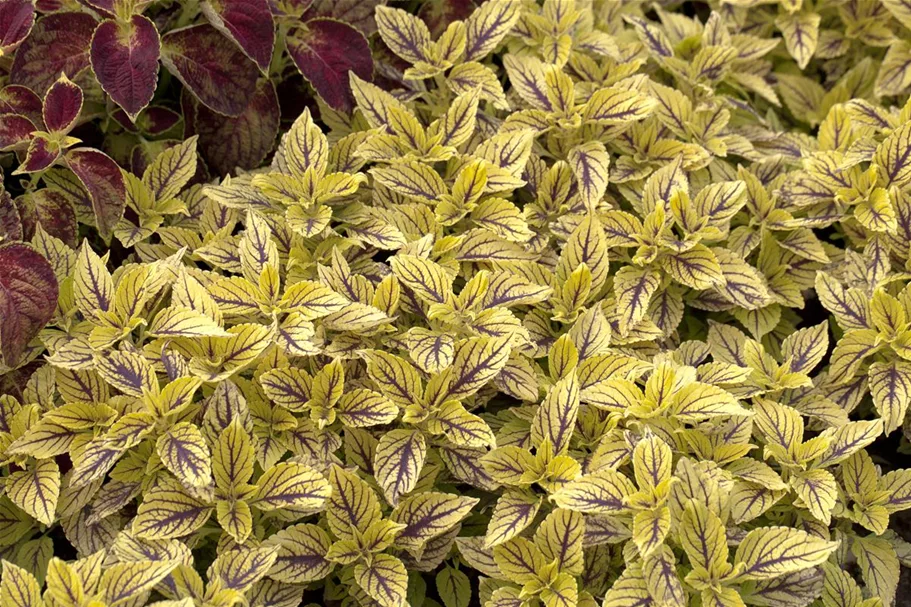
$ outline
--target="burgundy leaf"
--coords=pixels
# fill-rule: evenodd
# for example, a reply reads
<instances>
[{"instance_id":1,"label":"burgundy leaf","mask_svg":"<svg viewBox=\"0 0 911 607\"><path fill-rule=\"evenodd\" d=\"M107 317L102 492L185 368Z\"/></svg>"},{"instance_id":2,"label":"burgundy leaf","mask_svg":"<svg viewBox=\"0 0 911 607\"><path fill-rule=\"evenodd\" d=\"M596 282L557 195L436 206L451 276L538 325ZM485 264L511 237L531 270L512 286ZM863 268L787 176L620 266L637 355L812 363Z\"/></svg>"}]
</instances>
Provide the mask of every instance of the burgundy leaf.
<instances>
[{"instance_id":1,"label":"burgundy leaf","mask_svg":"<svg viewBox=\"0 0 911 607\"><path fill-rule=\"evenodd\" d=\"M115 0L78 0L83 4L102 14L107 18L116 18L116 13Z\"/></svg>"},{"instance_id":2,"label":"burgundy leaf","mask_svg":"<svg viewBox=\"0 0 911 607\"><path fill-rule=\"evenodd\" d=\"M275 42L274 26L268 0L209 0L202 3L202 10L210 23L238 45L265 72L269 67Z\"/></svg>"},{"instance_id":3,"label":"burgundy leaf","mask_svg":"<svg viewBox=\"0 0 911 607\"><path fill-rule=\"evenodd\" d=\"M63 9L63 0L37 0L35 4L37 9L41 13L50 13L59 11Z\"/></svg>"},{"instance_id":4,"label":"burgundy leaf","mask_svg":"<svg viewBox=\"0 0 911 607\"><path fill-rule=\"evenodd\" d=\"M60 155L60 149L59 144L46 138L45 136L35 136L29 143L25 159L21 165L13 173L18 174L43 171L53 165Z\"/></svg>"},{"instance_id":5,"label":"burgundy leaf","mask_svg":"<svg viewBox=\"0 0 911 607\"><path fill-rule=\"evenodd\" d=\"M62 193L46 188L36 191L31 197L32 203L34 204L37 220L45 232L61 240L75 249L77 245L77 220L73 206Z\"/></svg>"},{"instance_id":6,"label":"burgundy leaf","mask_svg":"<svg viewBox=\"0 0 911 607\"><path fill-rule=\"evenodd\" d=\"M96 30L91 43L91 63L97 78L103 89L133 119L152 99L157 83L161 45L156 27L149 19L141 15L134 15L128 24L120 24L115 21L105 21Z\"/></svg>"},{"instance_id":7,"label":"burgundy leaf","mask_svg":"<svg viewBox=\"0 0 911 607\"><path fill-rule=\"evenodd\" d=\"M367 40L359 31L344 23L328 19L316 19L306 23L304 27L293 31L287 41L289 53L300 71L326 103L336 109L348 112L353 108L353 97L350 91L348 74L351 70L363 79L371 80L373 72L373 62Z\"/></svg>"},{"instance_id":8,"label":"burgundy leaf","mask_svg":"<svg viewBox=\"0 0 911 607\"><path fill-rule=\"evenodd\" d=\"M354 27L369 37L377 31L376 21L374 17L376 6L386 5L386 0L315 0L306 14L305 19L310 20L320 17L336 19Z\"/></svg>"},{"instance_id":9,"label":"burgundy leaf","mask_svg":"<svg viewBox=\"0 0 911 607\"><path fill-rule=\"evenodd\" d=\"M244 112L236 117L226 117L216 113L197 103L192 124L188 124L185 135L199 134L199 148L208 166L220 174L227 174L239 167L246 170L258 167L272 149L279 131L280 123L280 113L277 96L273 85L268 79L261 79L256 91Z\"/></svg>"},{"instance_id":10,"label":"burgundy leaf","mask_svg":"<svg viewBox=\"0 0 911 607\"><path fill-rule=\"evenodd\" d=\"M180 122L182 118L180 114L168 108L155 106L146 109L136 120L136 126L144 133L154 136L159 135L167 131Z\"/></svg>"},{"instance_id":11,"label":"burgundy leaf","mask_svg":"<svg viewBox=\"0 0 911 607\"><path fill-rule=\"evenodd\" d=\"M0 193L0 236L7 240L22 240L24 236L24 230L21 218L18 210L7 190L3 189Z\"/></svg>"},{"instance_id":12,"label":"burgundy leaf","mask_svg":"<svg viewBox=\"0 0 911 607\"><path fill-rule=\"evenodd\" d=\"M24 195L20 195L13 200L18 212L22 225L23 235L22 240L31 242L34 236L38 222L37 212L30 196Z\"/></svg>"},{"instance_id":13,"label":"burgundy leaf","mask_svg":"<svg viewBox=\"0 0 911 607\"><path fill-rule=\"evenodd\" d=\"M48 262L30 246L24 243L10 243L0 245L0 354L7 366L15 366L28 344L52 317L57 304L58 286L53 270Z\"/></svg>"},{"instance_id":14,"label":"burgundy leaf","mask_svg":"<svg viewBox=\"0 0 911 607\"><path fill-rule=\"evenodd\" d=\"M464 21L478 7L473 0L431 0L421 6L418 15L427 25L434 38L438 38L453 21Z\"/></svg>"},{"instance_id":15,"label":"burgundy leaf","mask_svg":"<svg viewBox=\"0 0 911 607\"><path fill-rule=\"evenodd\" d=\"M135 133L139 131L136 125L122 108L115 108L111 114L111 118L117 122L123 129L131 133Z\"/></svg>"},{"instance_id":16,"label":"burgundy leaf","mask_svg":"<svg viewBox=\"0 0 911 607\"><path fill-rule=\"evenodd\" d=\"M13 149L24 148L31 138L31 133L37 129L29 119L24 116L15 114L0 115L0 151L8 151Z\"/></svg>"},{"instance_id":17,"label":"burgundy leaf","mask_svg":"<svg viewBox=\"0 0 911 607\"><path fill-rule=\"evenodd\" d=\"M104 238L108 238L123 214L125 205L125 186L120 167L108 156L102 152L89 148L77 148L67 152L65 159L68 168L76 175L88 192L91 199L98 231Z\"/></svg>"},{"instance_id":18,"label":"burgundy leaf","mask_svg":"<svg viewBox=\"0 0 911 607\"><path fill-rule=\"evenodd\" d=\"M43 120L48 131L53 132L65 133L71 130L82 109L83 95L81 88L62 75L50 88L46 94L43 105Z\"/></svg>"},{"instance_id":19,"label":"burgundy leaf","mask_svg":"<svg viewBox=\"0 0 911 607\"><path fill-rule=\"evenodd\" d=\"M85 13L64 12L47 15L39 20L28 37L16 51L9 77L10 83L25 85L40 95L44 94L62 72L72 79L89 65L89 49L96 22L94 18Z\"/></svg>"},{"instance_id":20,"label":"burgundy leaf","mask_svg":"<svg viewBox=\"0 0 911 607\"><path fill-rule=\"evenodd\" d=\"M0 90L0 115L5 114L20 114L26 117L36 125L41 125L43 121L42 111L43 107L42 99L30 89L24 86L16 85L9 85Z\"/></svg>"},{"instance_id":21,"label":"burgundy leaf","mask_svg":"<svg viewBox=\"0 0 911 607\"><path fill-rule=\"evenodd\" d=\"M239 49L209 24L200 24L171 32L162 37L162 60L167 68L203 103L217 112L230 116L237 116L243 112L255 90L259 72L257 66Z\"/></svg>"},{"instance_id":22,"label":"burgundy leaf","mask_svg":"<svg viewBox=\"0 0 911 607\"><path fill-rule=\"evenodd\" d=\"M35 9L31 0L4 0L0 5L0 48L3 52L8 53L18 46L28 35L35 21Z\"/></svg>"}]
</instances>

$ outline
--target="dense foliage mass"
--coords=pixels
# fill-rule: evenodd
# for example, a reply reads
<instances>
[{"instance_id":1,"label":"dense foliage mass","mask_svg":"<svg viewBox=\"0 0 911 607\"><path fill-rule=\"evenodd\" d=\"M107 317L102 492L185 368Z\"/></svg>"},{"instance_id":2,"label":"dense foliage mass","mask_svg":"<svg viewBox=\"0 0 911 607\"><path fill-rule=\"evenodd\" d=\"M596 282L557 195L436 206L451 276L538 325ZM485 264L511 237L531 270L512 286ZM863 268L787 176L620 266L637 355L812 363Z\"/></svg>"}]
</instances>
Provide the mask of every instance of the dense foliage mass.
<instances>
[{"instance_id":1,"label":"dense foliage mass","mask_svg":"<svg viewBox=\"0 0 911 607\"><path fill-rule=\"evenodd\" d=\"M350 607L888 607L896 603L901 564L911 564L911 546L890 525L911 503L911 470L901 469L911 387L911 9L904 0L726 0L654 3L635 0L435 0L395 4L352 0L1 0L0 5L0 141L6 178L0 201L0 603L4 607L295 607L302 603Z\"/></svg>"}]
</instances>

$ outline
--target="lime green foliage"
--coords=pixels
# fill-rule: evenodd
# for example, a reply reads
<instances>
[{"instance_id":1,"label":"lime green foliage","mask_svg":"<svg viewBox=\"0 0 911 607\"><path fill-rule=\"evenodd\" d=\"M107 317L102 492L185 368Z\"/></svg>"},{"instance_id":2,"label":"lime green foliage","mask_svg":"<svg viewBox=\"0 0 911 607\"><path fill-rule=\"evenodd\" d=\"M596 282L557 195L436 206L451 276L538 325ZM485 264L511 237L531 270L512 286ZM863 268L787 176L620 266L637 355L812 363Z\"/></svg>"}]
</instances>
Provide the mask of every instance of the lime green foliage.
<instances>
[{"instance_id":1,"label":"lime green foliage","mask_svg":"<svg viewBox=\"0 0 911 607\"><path fill-rule=\"evenodd\" d=\"M157 155L142 176L123 171L128 215L111 230L118 246L107 249L92 235L74 247L37 225L31 247L46 258L58 285L56 308L31 342L2 349L7 381L0 399L2 607L231 607L296 607L304 597L324 605L400 607L888 607L895 604L901 564L911 564L911 545L890 528L890 517L911 507L911 470L897 469L911 395L911 50L911 11L900 1L739 1L662 8L636 1L490 0L462 19L430 29L411 11L378 6L376 45L395 53L400 81L390 90L350 74L354 113L306 110L281 137L270 166L191 186L197 161L196 137ZM23 286L0 269L0 338L16 338ZM59 166L43 174L46 191L78 205L79 181Z\"/></svg>"}]
</instances>

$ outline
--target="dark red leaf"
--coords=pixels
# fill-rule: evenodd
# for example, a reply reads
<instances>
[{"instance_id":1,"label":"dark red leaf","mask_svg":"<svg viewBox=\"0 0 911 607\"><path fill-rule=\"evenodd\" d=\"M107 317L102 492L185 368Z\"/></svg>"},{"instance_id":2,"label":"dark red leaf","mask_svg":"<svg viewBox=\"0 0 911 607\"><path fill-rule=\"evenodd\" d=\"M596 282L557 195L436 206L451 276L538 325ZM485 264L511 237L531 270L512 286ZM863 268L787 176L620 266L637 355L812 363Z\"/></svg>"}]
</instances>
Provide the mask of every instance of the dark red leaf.
<instances>
[{"instance_id":1,"label":"dark red leaf","mask_svg":"<svg viewBox=\"0 0 911 607\"><path fill-rule=\"evenodd\" d=\"M22 240L24 236L24 230L21 218L18 209L7 191L4 188L0 193L0 236L7 240Z\"/></svg>"},{"instance_id":2,"label":"dark red leaf","mask_svg":"<svg viewBox=\"0 0 911 607\"><path fill-rule=\"evenodd\" d=\"M35 208L37 221L47 233L61 240L75 249L77 245L77 221L74 208L63 194L54 190L45 188L36 191L31 197L31 201Z\"/></svg>"},{"instance_id":3,"label":"dark red leaf","mask_svg":"<svg viewBox=\"0 0 911 607\"><path fill-rule=\"evenodd\" d=\"M50 13L59 11L64 9L63 3L64 4L63 0L37 0L35 4L39 13Z\"/></svg>"},{"instance_id":4,"label":"dark red leaf","mask_svg":"<svg viewBox=\"0 0 911 607\"><path fill-rule=\"evenodd\" d=\"M233 172L236 168L249 169L258 167L272 149L279 131L280 121L280 112L277 96L273 85L268 79L262 79L250 103L242 114L236 117L226 117L216 113L197 103L192 126L194 130L187 129L185 136L199 134L199 148L208 166L221 175Z\"/></svg>"},{"instance_id":5,"label":"dark red leaf","mask_svg":"<svg viewBox=\"0 0 911 607\"><path fill-rule=\"evenodd\" d=\"M274 26L268 0L209 0L202 3L202 10L211 24L240 46L245 53L258 64L261 70L266 71L271 61L275 40Z\"/></svg>"},{"instance_id":6,"label":"dark red leaf","mask_svg":"<svg viewBox=\"0 0 911 607\"><path fill-rule=\"evenodd\" d=\"M85 13L64 12L47 15L39 20L28 37L16 51L10 73L10 83L26 85L38 94L42 96L62 72L72 79L89 65L89 49L96 22L93 17Z\"/></svg>"},{"instance_id":7,"label":"dark red leaf","mask_svg":"<svg viewBox=\"0 0 911 607\"><path fill-rule=\"evenodd\" d=\"M336 109L348 112L353 108L353 98L349 86L349 72L353 70L361 79L372 80L373 62L366 38L357 30L343 23L329 19L315 19L306 23L304 27L293 31L287 41L288 50L297 67L327 104Z\"/></svg>"},{"instance_id":8,"label":"dark red leaf","mask_svg":"<svg viewBox=\"0 0 911 607\"><path fill-rule=\"evenodd\" d=\"M35 136L29 143L25 159L21 165L13 173L17 174L43 171L53 165L60 155L60 149L59 144L46 138L45 136Z\"/></svg>"},{"instance_id":9,"label":"dark red leaf","mask_svg":"<svg viewBox=\"0 0 911 607\"><path fill-rule=\"evenodd\" d=\"M9 85L0 90L0 114L20 114L26 117L36 125L41 125L43 121L42 111L43 105L41 98L30 89L24 86L16 85Z\"/></svg>"},{"instance_id":10,"label":"dark red leaf","mask_svg":"<svg viewBox=\"0 0 911 607\"><path fill-rule=\"evenodd\" d=\"M53 269L47 261L30 246L24 243L10 243L0 245L0 352L6 365L11 367L16 365L29 342L33 339L52 317L57 304L58 286Z\"/></svg>"},{"instance_id":11,"label":"dark red leaf","mask_svg":"<svg viewBox=\"0 0 911 607\"><path fill-rule=\"evenodd\" d=\"M83 94L81 88L62 75L49 89L45 96L43 106L43 118L47 131L67 133L72 128L81 111L83 102Z\"/></svg>"},{"instance_id":12,"label":"dark red leaf","mask_svg":"<svg viewBox=\"0 0 911 607\"><path fill-rule=\"evenodd\" d=\"M159 135L167 131L180 122L181 118L180 114L170 109L163 107L150 107L138 117L136 123L137 127L143 132L149 135Z\"/></svg>"},{"instance_id":13,"label":"dark red leaf","mask_svg":"<svg viewBox=\"0 0 911 607\"><path fill-rule=\"evenodd\" d=\"M67 152L65 159L68 168L76 175L88 192L91 199L98 231L104 238L108 238L123 214L125 203L125 186L120 168L112 159L101 151L89 148L77 148Z\"/></svg>"},{"instance_id":14,"label":"dark red leaf","mask_svg":"<svg viewBox=\"0 0 911 607\"><path fill-rule=\"evenodd\" d=\"M131 133L135 133L138 132L138 128L122 108L116 108L111 114L111 118L117 122L123 129Z\"/></svg>"},{"instance_id":15,"label":"dark red leaf","mask_svg":"<svg viewBox=\"0 0 911 607\"><path fill-rule=\"evenodd\" d=\"M26 195L20 195L13 200L16 207L22 224L23 232L23 240L29 242L33 239L38 221L37 214L34 205L31 201L30 197Z\"/></svg>"},{"instance_id":16,"label":"dark red leaf","mask_svg":"<svg viewBox=\"0 0 911 607\"><path fill-rule=\"evenodd\" d=\"M31 0L4 0L0 5L0 48L7 54L20 44L29 34L35 21L35 9Z\"/></svg>"},{"instance_id":17,"label":"dark red leaf","mask_svg":"<svg viewBox=\"0 0 911 607\"><path fill-rule=\"evenodd\" d=\"M203 103L217 112L231 116L236 116L243 112L255 90L259 72L257 66L238 48L209 24L200 24L171 32L162 37L162 60L165 66Z\"/></svg>"},{"instance_id":18,"label":"dark red leaf","mask_svg":"<svg viewBox=\"0 0 911 607\"><path fill-rule=\"evenodd\" d=\"M15 114L0 115L0 151L6 151L24 148L31 138L32 134L36 129L30 120L24 116Z\"/></svg>"},{"instance_id":19,"label":"dark red leaf","mask_svg":"<svg viewBox=\"0 0 911 607\"><path fill-rule=\"evenodd\" d=\"M107 18L116 18L116 13L115 0L79 0L81 3L98 12Z\"/></svg>"},{"instance_id":20,"label":"dark red leaf","mask_svg":"<svg viewBox=\"0 0 911 607\"><path fill-rule=\"evenodd\" d=\"M91 63L97 78L105 92L133 118L152 100L157 83L161 45L157 29L149 19L141 15L134 15L128 24L119 24L114 21L105 21L96 30L91 43Z\"/></svg>"},{"instance_id":21,"label":"dark red leaf","mask_svg":"<svg viewBox=\"0 0 911 607\"><path fill-rule=\"evenodd\" d=\"M434 39L439 37L452 22L465 20L478 7L473 0L431 0L421 6L418 15L427 25Z\"/></svg>"},{"instance_id":22,"label":"dark red leaf","mask_svg":"<svg viewBox=\"0 0 911 607\"><path fill-rule=\"evenodd\" d=\"M304 17L307 20L318 18L330 18L339 20L354 27L369 37L377 31L376 21L374 17L377 6L386 4L386 0L315 0Z\"/></svg>"}]
</instances>

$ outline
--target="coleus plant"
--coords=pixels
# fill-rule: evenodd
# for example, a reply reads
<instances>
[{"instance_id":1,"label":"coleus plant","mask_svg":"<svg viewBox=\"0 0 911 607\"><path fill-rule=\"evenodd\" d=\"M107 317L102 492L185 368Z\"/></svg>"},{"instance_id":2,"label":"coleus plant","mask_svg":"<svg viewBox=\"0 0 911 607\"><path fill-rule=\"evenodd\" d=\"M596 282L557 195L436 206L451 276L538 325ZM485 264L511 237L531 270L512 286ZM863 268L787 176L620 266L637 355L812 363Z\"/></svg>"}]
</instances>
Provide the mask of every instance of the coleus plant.
<instances>
[{"instance_id":1,"label":"coleus plant","mask_svg":"<svg viewBox=\"0 0 911 607\"><path fill-rule=\"evenodd\" d=\"M899 603L900 566L911 563L901 512L911 508L911 469L904 469L911 398L911 114L907 9L899 2L726 2L652 6L636 1L366 3L250 0L195 3L0 1L0 46L5 54L0 120L7 180L0 199L0 598L3 607L198 607L327 605L461 607L888 607ZM304 107L291 104L298 70L320 98Z\"/></svg>"}]
</instances>

